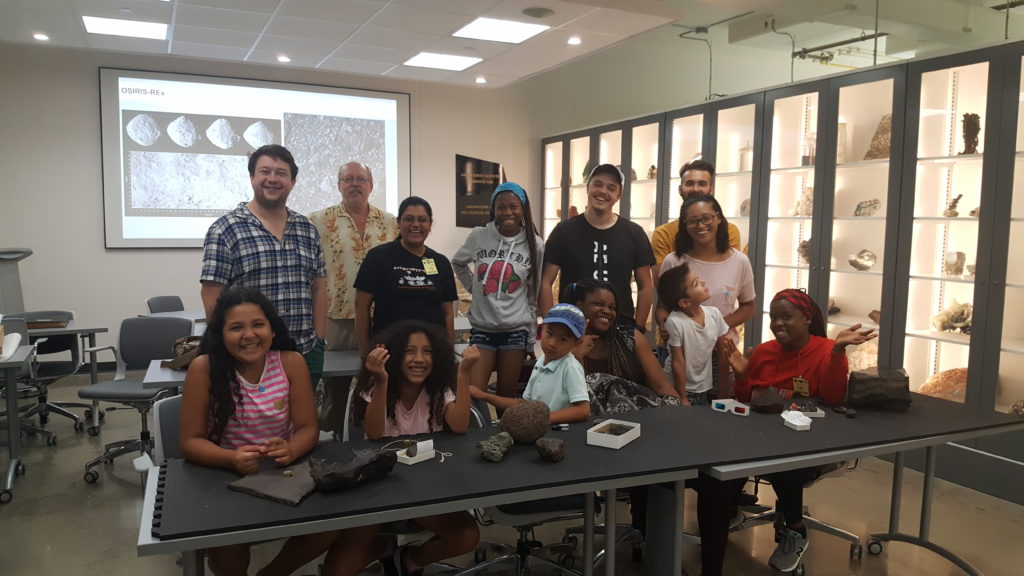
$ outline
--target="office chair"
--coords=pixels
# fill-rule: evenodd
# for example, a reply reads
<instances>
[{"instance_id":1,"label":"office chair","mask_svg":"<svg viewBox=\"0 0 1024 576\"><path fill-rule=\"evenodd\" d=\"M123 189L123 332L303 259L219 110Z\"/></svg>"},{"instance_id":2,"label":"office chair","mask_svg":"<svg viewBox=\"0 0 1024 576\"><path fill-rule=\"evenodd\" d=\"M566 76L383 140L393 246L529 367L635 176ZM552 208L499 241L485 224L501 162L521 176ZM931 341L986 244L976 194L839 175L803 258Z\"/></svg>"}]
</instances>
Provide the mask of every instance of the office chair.
<instances>
[{"instance_id":1,"label":"office chair","mask_svg":"<svg viewBox=\"0 0 1024 576\"><path fill-rule=\"evenodd\" d=\"M192 321L184 318L152 317L126 318L121 324L118 349L112 346L102 347L89 351L95 353L108 349L113 351L117 362L116 379L84 387L77 393L81 399L124 404L139 411L141 421L141 430L138 438L120 441L107 444L102 455L86 463L83 478L87 483L96 483L99 475L92 469L101 463L112 463L116 457L135 452L146 454L151 451L153 441L148 427L147 414L157 400L175 392L177 388L159 389L145 389L140 379L126 379L126 370L145 370L151 361L169 357L176 339L191 335Z\"/></svg>"},{"instance_id":2,"label":"office chair","mask_svg":"<svg viewBox=\"0 0 1024 576\"><path fill-rule=\"evenodd\" d=\"M146 299L146 303L150 313L184 311L184 306L180 297L176 296L157 296Z\"/></svg>"},{"instance_id":3,"label":"office chair","mask_svg":"<svg viewBox=\"0 0 1024 576\"><path fill-rule=\"evenodd\" d=\"M47 446L53 446L57 444L57 436L50 431L35 425L32 421L27 419L31 416L30 411L35 409L36 405L30 406L20 406L16 417L24 420L19 422L19 428L22 434L44 436ZM2 325L6 334L20 334L22 344L27 344L29 341L26 321L22 318L17 318L10 316L5 316L2 321ZM29 398L36 395L36 389L29 385L16 382L8 382L4 386L15 386L15 394L20 398ZM32 362L19 378L21 382L32 378ZM12 417L5 411L0 413L0 417ZM7 424L5 420L1 426L6 428ZM6 387L2 393L6 394Z\"/></svg>"}]
</instances>

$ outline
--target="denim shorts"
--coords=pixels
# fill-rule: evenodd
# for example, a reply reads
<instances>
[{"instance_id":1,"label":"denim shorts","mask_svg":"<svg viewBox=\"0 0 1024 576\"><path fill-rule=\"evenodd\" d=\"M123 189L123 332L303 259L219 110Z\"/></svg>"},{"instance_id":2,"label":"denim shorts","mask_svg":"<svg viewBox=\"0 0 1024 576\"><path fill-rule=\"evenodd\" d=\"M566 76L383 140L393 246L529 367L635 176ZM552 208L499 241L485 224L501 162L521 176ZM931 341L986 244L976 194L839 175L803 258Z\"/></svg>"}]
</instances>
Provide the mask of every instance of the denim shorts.
<instances>
[{"instance_id":1,"label":"denim shorts","mask_svg":"<svg viewBox=\"0 0 1024 576\"><path fill-rule=\"evenodd\" d=\"M477 346L480 350L494 351L511 350L520 350L525 351L529 349L529 335L527 330L518 330L507 332L486 332L475 329L471 329L471 333L470 343Z\"/></svg>"}]
</instances>

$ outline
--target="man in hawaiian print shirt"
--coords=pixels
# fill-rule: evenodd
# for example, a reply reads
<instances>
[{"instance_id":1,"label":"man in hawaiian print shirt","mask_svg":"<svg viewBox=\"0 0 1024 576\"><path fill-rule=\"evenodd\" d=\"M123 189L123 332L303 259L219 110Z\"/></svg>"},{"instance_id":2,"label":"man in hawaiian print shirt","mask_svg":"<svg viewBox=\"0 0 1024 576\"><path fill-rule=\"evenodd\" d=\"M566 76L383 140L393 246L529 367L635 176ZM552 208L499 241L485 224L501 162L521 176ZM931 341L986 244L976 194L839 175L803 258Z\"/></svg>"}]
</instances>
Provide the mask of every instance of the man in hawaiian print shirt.
<instances>
[{"instance_id":1,"label":"man in hawaiian print shirt","mask_svg":"<svg viewBox=\"0 0 1024 576\"><path fill-rule=\"evenodd\" d=\"M338 178L338 186L341 196L341 203L312 213L309 218L320 234L327 271L328 305L327 350L349 350L358 348L355 336L355 291L353 284L357 273L368 251L376 246L393 241L399 235L395 216L369 204L369 200L373 187L373 176L369 167L359 162L349 162L340 167ZM320 413L321 429L341 431L344 406L351 377L331 377L324 379L325 395Z\"/></svg>"}]
</instances>

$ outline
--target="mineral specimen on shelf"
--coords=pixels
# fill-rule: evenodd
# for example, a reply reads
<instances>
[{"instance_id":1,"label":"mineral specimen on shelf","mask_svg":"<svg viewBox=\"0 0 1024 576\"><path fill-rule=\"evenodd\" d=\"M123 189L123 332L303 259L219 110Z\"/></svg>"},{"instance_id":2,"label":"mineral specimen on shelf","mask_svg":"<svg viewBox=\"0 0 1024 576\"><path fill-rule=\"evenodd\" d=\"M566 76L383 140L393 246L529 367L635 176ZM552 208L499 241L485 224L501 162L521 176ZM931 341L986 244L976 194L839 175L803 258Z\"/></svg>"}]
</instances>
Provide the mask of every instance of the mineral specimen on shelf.
<instances>
[{"instance_id":1,"label":"mineral specimen on shelf","mask_svg":"<svg viewBox=\"0 0 1024 576\"><path fill-rule=\"evenodd\" d=\"M959 276L964 272L966 257L965 253L960 251L950 251L945 253L943 270L946 275Z\"/></svg>"},{"instance_id":2,"label":"mineral specimen on shelf","mask_svg":"<svg viewBox=\"0 0 1024 576\"><path fill-rule=\"evenodd\" d=\"M813 205L814 187L805 187L802 192L801 196L791 213L792 216L809 217L813 216Z\"/></svg>"},{"instance_id":3,"label":"mineral specimen on shelf","mask_svg":"<svg viewBox=\"0 0 1024 576\"><path fill-rule=\"evenodd\" d=\"M534 443L538 453L543 459L552 462L559 462L563 460L565 456L564 445L564 440L557 438L552 438L542 437Z\"/></svg>"},{"instance_id":4,"label":"mineral specimen on shelf","mask_svg":"<svg viewBox=\"0 0 1024 576\"><path fill-rule=\"evenodd\" d=\"M965 397L965 391L967 380L967 368L956 368L938 373L930 377L922 384L918 390L919 393L948 400L959 402L963 402Z\"/></svg>"},{"instance_id":5,"label":"mineral specimen on shelf","mask_svg":"<svg viewBox=\"0 0 1024 576\"><path fill-rule=\"evenodd\" d=\"M657 170L656 166L652 164L649 169L648 171L647 178L650 179L655 179L657 176Z\"/></svg>"},{"instance_id":6,"label":"mineral specimen on shelf","mask_svg":"<svg viewBox=\"0 0 1024 576\"><path fill-rule=\"evenodd\" d=\"M871 269L877 263L877 256L871 251L867 249L861 249L858 253L850 255L848 259L849 264L855 269L863 271Z\"/></svg>"},{"instance_id":7,"label":"mineral specimen on shelf","mask_svg":"<svg viewBox=\"0 0 1024 576\"><path fill-rule=\"evenodd\" d=\"M840 307L837 306L834 298L829 298L828 302L827 315L835 315L840 313L841 311Z\"/></svg>"},{"instance_id":8,"label":"mineral specimen on shelf","mask_svg":"<svg viewBox=\"0 0 1024 576\"><path fill-rule=\"evenodd\" d=\"M870 320L876 324L880 324L881 318L881 314L880 310L872 309L867 315Z\"/></svg>"},{"instance_id":9,"label":"mineral specimen on shelf","mask_svg":"<svg viewBox=\"0 0 1024 576\"><path fill-rule=\"evenodd\" d=\"M486 460L493 462L499 462L503 460L504 455L514 443L513 437L506 432L501 433L491 436L478 443L478 448L482 457Z\"/></svg>"},{"instance_id":10,"label":"mineral specimen on shelf","mask_svg":"<svg viewBox=\"0 0 1024 576\"><path fill-rule=\"evenodd\" d=\"M746 198L741 202L740 207L740 217L749 217L750 213L750 198Z\"/></svg>"},{"instance_id":11,"label":"mineral specimen on shelf","mask_svg":"<svg viewBox=\"0 0 1024 576\"><path fill-rule=\"evenodd\" d=\"M864 157L864 160L884 159L890 157L890 152L892 125L892 114L886 114L882 116L870 143L869 147Z\"/></svg>"},{"instance_id":12,"label":"mineral specimen on shelf","mask_svg":"<svg viewBox=\"0 0 1024 576\"><path fill-rule=\"evenodd\" d=\"M809 237L808 239L801 241L798 247L798 254L803 264L810 264L811 239Z\"/></svg>"},{"instance_id":13,"label":"mineral specimen on shelf","mask_svg":"<svg viewBox=\"0 0 1024 576\"><path fill-rule=\"evenodd\" d=\"M962 333L967 334L971 333L973 306L969 303L960 303L953 299L950 306L932 318L932 325L938 331L954 331L958 330Z\"/></svg>"},{"instance_id":14,"label":"mineral specimen on shelf","mask_svg":"<svg viewBox=\"0 0 1024 576\"><path fill-rule=\"evenodd\" d=\"M322 459L310 458L310 475L313 479L317 490L324 492L333 492L348 489L366 482L384 477L392 470L397 462L397 455L394 451L367 449L367 450L353 450L354 457L346 463L332 462Z\"/></svg>"},{"instance_id":15,"label":"mineral specimen on shelf","mask_svg":"<svg viewBox=\"0 0 1024 576\"><path fill-rule=\"evenodd\" d=\"M969 214L971 217L975 217L976 218L980 216L980 206L978 206L970 211Z\"/></svg>"},{"instance_id":16,"label":"mineral specimen on shelf","mask_svg":"<svg viewBox=\"0 0 1024 576\"><path fill-rule=\"evenodd\" d=\"M631 181L636 181L638 178L637 173L635 169L631 169L631 178L630 176Z\"/></svg>"},{"instance_id":17,"label":"mineral specimen on shelf","mask_svg":"<svg viewBox=\"0 0 1024 576\"><path fill-rule=\"evenodd\" d=\"M506 410L502 415L499 425L502 430L509 433L516 442L531 444L546 434L550 427L550 410L545 403L537 401L525 401Z\"/></svg>"},{"instance_id":18,"label":"mineral specimen on shelf","mask_svg":"<svg viewBox=\"0 0 1024 576\"><path fill-rule=\"evenodd\" d=\"M161 134L161 130L153 118L147 114L139 114L132 118L126 125L126 130L130 138L140 145L149 147L154 144L158 139Z\"/></svg>"},{"instance_id":19,"label":"mineral specimen on shelf","mask_svg":"<svg viewBox=\"0 0 1024 576\"><path fill-rule=\"evenodd\" d=\"M964 148L960 155L974 154L978 153L979 136L981 128L979 115L975 113L964 113L962 120Z\"/></svg>"},{"instance_id":20,"label":"mineral specimen on shelf","mask_svg":"<svg viewBox=\"0 0 1024 576\"><path fill-rule=\"evenodd\" d=\"M947 208L942 212L945 217L953 218L958 217L959 213L956 208L963 194L959 194L951 200Z\"/></svg>"},{"instance_id":21,"label":"mineral specimen on shelf","mask_svg":"<svg viewBox=\"0 0 1024 576\"><path fill-rule=\"evenodd\" d=\"M206 130L206 135L210 142L222 149L229 149L239 142L241 138L234 130L230 122L225 118L219 118L212 123Z\"/></svg>"},{"instance_id":22,"label":"mineral specimen on shelf","mask_svg":"<svg viewBox=\"0 0 1024 576\"><path fill-rule=\"evenodd\" d=\"M191 147L199 141L200 137L199 131L193 122L187 117L182 115L171 122L167 127L168 136L178 145L187 148Z\"/></svg>"},{"instance_id":23,"label":"mineral specimen on shelf","mask_svg":"<svg viewBox=\"0 0 1024 576\"><path fill-rule=\"evenodd\" d=\"M969 264L965 266L966 271L963 275L963 279L968 280L972 280L975 278L976 264Z\"/></svg>"},{"instance_id":24,"label":"mineral specimen on shelf","mask_svg":"<svg viewBox=\"0 0 1024 576\"><path fill-rule=\"evenodd\" d=\"M1011 406L1010 413L1019 417L1024 417L1024 400L1019 400Z\"/></svg>"},{"instance_id":25,"label":"mineral specimen on shelf","mask_svg":"<svg viewBox=\"0 0 1024 576\"><path fill-rule=\"evenodd\" d=\"M871 199L869 200L865 200L858 203L855 209L854 216L857 217L861 217L874 216L882 205L879 199Z\"/></svg>"}]
</instances>

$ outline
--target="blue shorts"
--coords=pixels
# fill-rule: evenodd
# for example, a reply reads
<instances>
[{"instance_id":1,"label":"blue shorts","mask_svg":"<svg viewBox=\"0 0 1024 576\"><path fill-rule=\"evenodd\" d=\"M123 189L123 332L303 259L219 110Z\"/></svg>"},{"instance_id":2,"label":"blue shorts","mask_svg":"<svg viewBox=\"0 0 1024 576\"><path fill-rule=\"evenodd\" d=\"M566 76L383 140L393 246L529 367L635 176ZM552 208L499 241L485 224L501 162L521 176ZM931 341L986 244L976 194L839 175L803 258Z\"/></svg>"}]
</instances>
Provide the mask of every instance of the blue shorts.
<instances>
[{"instance_id":1,"label":"blue shorts","mask_svg":"<svg viewBox=\"0 0 1024 576\"><path fill-rule=\"evenodd\" d=\"M480 350L495 351L511 350L524 351L530 350L529 339L529 334L527 330L518 330L507 332L486 332L475 329L471 329L471 334L470 343L477 346Z\"/></svg>"}]
</instances>

